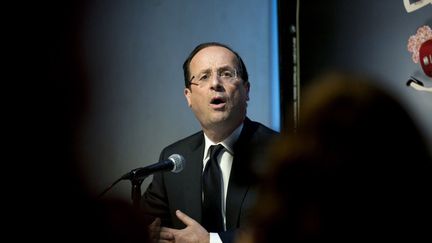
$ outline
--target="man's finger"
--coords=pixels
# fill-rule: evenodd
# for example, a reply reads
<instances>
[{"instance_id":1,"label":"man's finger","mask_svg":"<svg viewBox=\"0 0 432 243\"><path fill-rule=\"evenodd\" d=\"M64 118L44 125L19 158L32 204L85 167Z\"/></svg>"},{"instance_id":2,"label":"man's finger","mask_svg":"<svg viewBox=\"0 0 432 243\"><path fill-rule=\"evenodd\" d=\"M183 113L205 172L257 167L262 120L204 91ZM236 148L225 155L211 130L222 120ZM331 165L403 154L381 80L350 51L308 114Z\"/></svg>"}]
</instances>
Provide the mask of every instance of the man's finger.
<instances>
[{"instance_id":1,"label":"man's finger","mask_svg":"<svg viewBox=\"0 0 432 243\"><path fill-rule=\"evenodd\" d=\"M161 219L159 218L157 218L147 227L152 228L159 228L161 224Z\"/></svg>"},{"instance_id":2,"label":"man's finger","mask_svg":"<svg viewBox=\"0 0 432 243\"><path fill-rule=\"evenodd\" d=\"M166 227L162 227L159 233L159 235L160 239L167 240L174 240L174 234L177 230Z\"/></svg>"},{"instance_id":3,"label":"man's finger","mask_svg":"<svg viewBox=\"0 0 432 243\"><path fill-rule=\"evenodd\" d=\"M160 228L161 222L160 218L156 218L148 227L148 230L150 238L153 239L154 242L159 240Z\"/></svg>"},{"instance_id":4,"label":"man's finger","mask_svg":"<svg viewBox=\"0 0 432 243\"><path fill-rule=\"evenodd\" d=\"M174 236L171 232L161 231L159 235L159 239L162 240L166 240L171 241L169 240L174 240Z\"/></svg>"},{"instance_id":5,"label":"man's finger","mask_svg":"<svg viewBox=\"0 0 432 243\"><path fill-rule=\"evenodd\" d=\"M157 243L172 243L176 241L173 240L161 240L157 241Z\"/></svg>"},{"instance_id":6,"label":"man's finger","mask_svg":"<svg viewBox=\"0 0 432 243\"><path fill-rule=\"evenodd\" d=\"M179 210L176 210L176 215L185 225L189 226L197 223L194 219L190 218L190 217Z\"/></svg>"}]
</instances>

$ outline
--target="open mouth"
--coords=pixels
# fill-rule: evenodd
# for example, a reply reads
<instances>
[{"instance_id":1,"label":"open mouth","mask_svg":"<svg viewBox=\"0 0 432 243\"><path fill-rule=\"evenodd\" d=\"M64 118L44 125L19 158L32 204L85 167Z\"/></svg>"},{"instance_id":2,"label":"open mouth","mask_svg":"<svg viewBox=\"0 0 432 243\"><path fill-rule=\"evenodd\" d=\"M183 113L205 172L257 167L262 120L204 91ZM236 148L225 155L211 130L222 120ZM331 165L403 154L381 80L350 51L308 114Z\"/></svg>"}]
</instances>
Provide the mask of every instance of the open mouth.
<instances>
[{"instance_id":1,"label":"open mouth","mask_svg":"<svg viewBox=\"0 0 432 243\"><path fill-rule=\"evenodd\" d=\"M215 97L213 98L212 98L210 103L212 107L217 108L223 108L226 102L226 99L222 97Z\"/></svg>"}]
</instances>

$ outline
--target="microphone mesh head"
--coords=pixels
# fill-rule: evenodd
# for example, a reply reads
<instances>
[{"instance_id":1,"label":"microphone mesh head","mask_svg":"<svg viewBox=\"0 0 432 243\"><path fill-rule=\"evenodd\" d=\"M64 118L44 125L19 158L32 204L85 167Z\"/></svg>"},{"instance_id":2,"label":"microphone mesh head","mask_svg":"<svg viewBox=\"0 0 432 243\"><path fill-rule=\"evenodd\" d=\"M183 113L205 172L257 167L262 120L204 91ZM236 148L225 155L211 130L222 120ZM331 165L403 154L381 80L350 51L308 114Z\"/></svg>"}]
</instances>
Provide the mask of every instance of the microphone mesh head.
<instances>
[{"instance_id":1,"label":"microphone mesh head","mask_svg":"<svg viewBox=\"0 0 432 243\"><path fill-rule=\"evenodd\" d=\"M181 172L183 169L185 165L185 160L183 156L178 154L173 154L167 158L174 162L174 166L172 170L171 171L175 173Z\"/></svg>"}]
</instances>

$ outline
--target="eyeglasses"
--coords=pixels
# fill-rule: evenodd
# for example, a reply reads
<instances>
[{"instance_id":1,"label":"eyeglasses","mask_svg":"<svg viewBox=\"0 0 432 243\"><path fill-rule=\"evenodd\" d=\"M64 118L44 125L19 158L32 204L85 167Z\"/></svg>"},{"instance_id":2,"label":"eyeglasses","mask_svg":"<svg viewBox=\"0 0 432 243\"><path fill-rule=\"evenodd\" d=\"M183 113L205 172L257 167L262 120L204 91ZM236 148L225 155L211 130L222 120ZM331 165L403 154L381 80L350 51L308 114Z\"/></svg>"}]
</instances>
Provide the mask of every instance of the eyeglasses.
<instances>
[{"instance_id":1,"label":"eyeglasses","mask_svg":"<svg viewBox=\"0 0 432 243\"><path fill-rule=\"evenodd\" d=\"M219 79L224 82L231 83L237 80L238 74L237 76L237 71L238 70L227 67L228 68L222 68L217 70L216 72ZM213 72L210 70L205 70L207 71L202 72L197 75L192 77L189 81L190 84L193 84L202 87L206 86L212 78ZM191 81L195 79L194 83Z\"/></svg>"}]
</instances>

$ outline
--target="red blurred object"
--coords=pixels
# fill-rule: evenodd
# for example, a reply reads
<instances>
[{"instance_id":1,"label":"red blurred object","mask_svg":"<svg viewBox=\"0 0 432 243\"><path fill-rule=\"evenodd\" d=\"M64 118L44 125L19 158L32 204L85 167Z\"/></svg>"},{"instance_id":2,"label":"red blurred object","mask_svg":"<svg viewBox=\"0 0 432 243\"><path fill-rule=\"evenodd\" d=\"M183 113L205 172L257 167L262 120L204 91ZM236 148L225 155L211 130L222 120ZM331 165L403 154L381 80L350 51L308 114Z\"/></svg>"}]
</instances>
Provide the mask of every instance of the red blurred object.
<instances>
[{"instance_id":1,"label":"red blurred object","mask_svg":"<svg viewBox=\"0 0 432 243\"><path fill-rule=\"evenodd\" d=\"M423 70L426 75L432 78L432 39L426 41L420 46L419 53L419 59L421 66Z\"/></svg>"}]
</instances>

